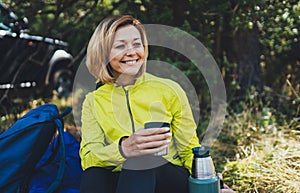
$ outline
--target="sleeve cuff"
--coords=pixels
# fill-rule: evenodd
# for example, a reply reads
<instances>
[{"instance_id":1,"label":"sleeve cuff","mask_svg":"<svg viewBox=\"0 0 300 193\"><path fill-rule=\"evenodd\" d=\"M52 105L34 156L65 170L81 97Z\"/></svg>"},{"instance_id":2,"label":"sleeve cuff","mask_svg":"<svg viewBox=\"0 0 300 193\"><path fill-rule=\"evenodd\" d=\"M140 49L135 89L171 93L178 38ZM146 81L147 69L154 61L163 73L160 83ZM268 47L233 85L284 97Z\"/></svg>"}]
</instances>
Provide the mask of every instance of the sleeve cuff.
<instances>
[{"instance_id":1,"label":"sleeve cuff","mask_svg":"<svg viewBox=\"0 0 300 193\"><path fill-rule=\"evenodd\" d=\"M123 158L124 157L126 160L127 158L127 156L125 156L124 152L123 152L121 144L123 140L127 139L129 136L124 136L120 138L118 148L119 146L119 151Z\"/></svg>"}]
</instances>

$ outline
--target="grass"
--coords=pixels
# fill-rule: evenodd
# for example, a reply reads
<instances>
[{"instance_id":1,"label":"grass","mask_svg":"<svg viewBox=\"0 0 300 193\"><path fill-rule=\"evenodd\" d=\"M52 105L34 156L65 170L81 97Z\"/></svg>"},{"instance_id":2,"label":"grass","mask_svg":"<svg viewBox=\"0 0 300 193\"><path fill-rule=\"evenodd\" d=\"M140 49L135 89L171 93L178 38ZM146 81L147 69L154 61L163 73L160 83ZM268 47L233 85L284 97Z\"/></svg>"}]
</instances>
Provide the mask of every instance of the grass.
<instances>
[{"instance_id":1,"label":"grass","mask_svg":"<svg viewBox=\"0 0 300 193\"><path fill-rule=\"evenodd\" d=\"M73 101L71 97L70 98L66 98L60 99L54 95L53 98L49 99L45 99L39 98L30 100L30 101L25 104L24 103L24 102L19 99L14 100L14 105L9 106L4 108L11 110L11 112L0 117L0 132L5 130L9 128L12 125L21 117L27 113L28 111L41 105L47 103L49 103L57 105L59 112L63 112L63 110L67 107L72 107L72 105ZM78 140L80 140L80 128L75 126L73 115L75 113L71 113L71 115L66 116L64 119L65 126L65 130L67 130L73 134L76 138Z\"/></svg>"},{"instance_id":2,"label":"grass","mask_svg":"<svg viewBox=\"0 0 300 193\"><path fill-rule=\"evenodd\" d=\"M270 119L266 122L265 111L254 111L254 108L245 108L241 113L231 113L227 118L224 127L217 143L215 144L214 157L216 168L223 173L225 183L238 193L300 193L300 118L292 118L291 120L279 121L284 124L278 124L274 115L270 113L268 115ZM273 112L277 109L271 109Z\"/></svg>"},{"instance_id":3,"label":"grass","mask_svg":"<svg viewBox=\"0 0 300 193\"><path fill-rule=\"evenodd\" d=\"M224 176L228 176L226 180L232 181L232 188L239 192L248 193L267 193L271 192L282 193L300 193L300 151L299 132L297 135L297 139L281 132L279 132L275 135L262 135L260 139L251 144L251 148L248 148L245 152L245 147L239 147L239 148L245 156L242 158L238 158L234 161L229 162L225 165Z\"/></svg>"}]
</instances>

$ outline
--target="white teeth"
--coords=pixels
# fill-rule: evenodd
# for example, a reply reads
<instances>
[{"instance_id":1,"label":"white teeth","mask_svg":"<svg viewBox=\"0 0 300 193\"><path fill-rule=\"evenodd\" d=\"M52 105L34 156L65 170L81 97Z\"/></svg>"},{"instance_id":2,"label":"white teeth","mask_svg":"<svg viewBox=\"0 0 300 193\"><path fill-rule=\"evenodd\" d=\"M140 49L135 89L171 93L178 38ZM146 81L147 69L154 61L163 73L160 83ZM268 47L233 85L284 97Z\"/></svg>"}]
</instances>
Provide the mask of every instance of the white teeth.
<instances>
[{"instance_id":1,"label":"white teeth","mask_svg":"<svg viewBox=\"0 0 300 193\"><path fill-rule=\"evenodd\" d=\"M131 65L136 63L135 59L134 61L127 61L124 63Z\"/></svg>"}]
</instances>

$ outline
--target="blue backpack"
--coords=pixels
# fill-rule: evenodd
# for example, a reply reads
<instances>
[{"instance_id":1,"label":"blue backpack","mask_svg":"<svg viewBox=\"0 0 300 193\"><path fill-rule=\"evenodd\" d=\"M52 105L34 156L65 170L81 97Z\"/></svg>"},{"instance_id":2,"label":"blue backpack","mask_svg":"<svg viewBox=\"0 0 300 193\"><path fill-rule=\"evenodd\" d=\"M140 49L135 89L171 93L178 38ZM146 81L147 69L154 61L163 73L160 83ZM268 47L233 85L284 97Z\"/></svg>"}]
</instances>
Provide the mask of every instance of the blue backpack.
<instances>
[{"instance_id":1,"label":"blue backpack","mask_svg":"<svg viewBox=\"0 0 300 193\"><path fill-rule=\"evenodd\" d=\"M71 108L68 108L60 115L56 105L51 104L45 104L31 110L17 121L9 128L0 134L0 193L20 193L28 191L27 187L36 165L44 154L47 149L57 130L58 130L58 138L60 142L60 156L59 169L56 178L46 191L48 193L54 192L61 182L64 173L65 155L65 150L63 134L63 129L64 125L62 118L66 115L71 112Z\"/></svg>"},{"instance_id":2,"label":"blue backpack","mask_svg":"<svg viewBox=\"0 0 300 193\"><path fill-rule=\"evenodd\" d=\"M64 133L65 154L66 154L64 175L59 185L55 191L55 193L80 193L80 188L81 178L83 171L81 165L81 161L79 156L79 152L80 144L70 132L66 131ZM49 186L55 179L59 169L60 157L59 147L60 143L58 137L54 137L56 138L49 144L48 148L36 166L35 172L31 178L29 185L29 193L45 193Z\"/></svg>"}]
</instances>

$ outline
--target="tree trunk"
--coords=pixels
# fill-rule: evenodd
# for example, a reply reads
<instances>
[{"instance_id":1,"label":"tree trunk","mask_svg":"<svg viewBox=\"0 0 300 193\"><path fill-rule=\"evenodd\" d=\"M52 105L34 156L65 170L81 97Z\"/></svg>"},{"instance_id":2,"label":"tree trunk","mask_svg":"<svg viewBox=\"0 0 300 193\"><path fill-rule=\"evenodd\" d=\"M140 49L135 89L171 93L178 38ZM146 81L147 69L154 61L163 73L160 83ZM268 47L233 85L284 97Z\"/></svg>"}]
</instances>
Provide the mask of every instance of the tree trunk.
<instances>
[{"instance_id":1,"label":"tree trunk","mask_svg":"<svg viewBox=\"0 0 300 193\"><path fill-rule=\"evenodd\" d=\"M234 34L233 39L232 46L235 57L236 57L236 61L238 65L238 74L237 76L239 85L241 86L241 89L245 91L252 86L259 88L261 83L261 72L260 61L261 51L259 43L258 30L255 26L255 28L248 30L239 30Z\"/></svg>"},{"instance_id":2,"label":"tree trunk","mask_svg":"<svg viewBox=\"0 0 300 193\"><path fill-rule=\"evenodd\" d=\"M172 11L173 18L172 25L177 26L175 27L182 26L186 18L186 11L189 10L189 1L187 0L173 0L172 3Z\"/></svg>"},{"instance_id":3,"label":"tree trunk","mask_svg":"<svg viewBox=\"0 0 300 193\"><path fill-rule=\"evenodd\" d=\"M237 68L233 69L230 75L238 84L240 88L234 95L238 96L243 98L246 94L249 89L253 86L260 91L261 87L261 74L260 57L262 53L259 41L259 34L257 27L252 28L254 29L249 29L245 30L239 29L234 32L230 29L224 30L223 49L225 50L227 58L228 58L229 62L237 64Z\"/></svg>"}]
</instances>

